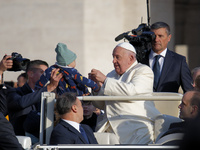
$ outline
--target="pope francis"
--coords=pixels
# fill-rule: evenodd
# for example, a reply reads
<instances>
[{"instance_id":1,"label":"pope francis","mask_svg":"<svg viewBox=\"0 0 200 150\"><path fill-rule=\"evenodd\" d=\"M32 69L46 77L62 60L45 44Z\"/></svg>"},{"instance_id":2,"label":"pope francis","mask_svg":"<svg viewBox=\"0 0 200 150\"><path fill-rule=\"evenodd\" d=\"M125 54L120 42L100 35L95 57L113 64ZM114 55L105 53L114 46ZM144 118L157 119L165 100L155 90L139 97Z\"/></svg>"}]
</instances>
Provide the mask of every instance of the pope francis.
<instances>
[{"instance_id":1,"label":"pope francis","mask_svg":"<svg viewBox=\"0 0 200 150\"><path fill-rule=\"evenodd\" d=\"M104 115L103 120L98 123L96 128L97 132L109 132L114 133L118 137L120 144L146 144L154 142L154 118L161 113L155 108L153 101L106 101L104 102L94 102L95 106L105 111ZM138 63L136 59L136 51L134 47L130 44L125 42L119 44L114 48L113 53L113 64L115 69L106 76L98 70L93 69L89 75L89 77L100 85L101 87L98 93L94 93L97 95L118 96L131 96L141 94L149 94L153 92L153 78L154 78L152 70L148 66Z\"/></svg>"}]
</instances>

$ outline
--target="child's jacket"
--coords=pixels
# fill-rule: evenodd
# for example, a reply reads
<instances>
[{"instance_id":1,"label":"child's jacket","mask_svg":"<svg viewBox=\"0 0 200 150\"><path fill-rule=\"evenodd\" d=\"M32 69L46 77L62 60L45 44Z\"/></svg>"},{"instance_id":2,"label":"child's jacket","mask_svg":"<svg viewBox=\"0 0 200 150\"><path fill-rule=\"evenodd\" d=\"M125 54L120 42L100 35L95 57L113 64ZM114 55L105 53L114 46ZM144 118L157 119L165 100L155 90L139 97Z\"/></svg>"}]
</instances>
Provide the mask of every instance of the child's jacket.
<instances>
[{"instance_id":1,"label":"child's jacket","mask_svg":"<svg viewBox=\"0 0 200 150\"><path fill-rule=\"evenodd\" d=\"M91 87L93 91L98 89L98 85L93 81L82 76L76 69L72 68L67 68L61 67L57 65L54 65L45 70L44 74L40 77L40 80L38 80L35 86L35 90L37 90L41 88L46 85L47 82L50 81L51 73L53 69L58 68L61 70L58 72L63 74L63 76L59 82L57 89L57 93L60 95L66 92L76 92L77 94L77 96L81 96L84 94L88 94L89 92L87 88L87 87Z\"/></svg>"}]
</instances>

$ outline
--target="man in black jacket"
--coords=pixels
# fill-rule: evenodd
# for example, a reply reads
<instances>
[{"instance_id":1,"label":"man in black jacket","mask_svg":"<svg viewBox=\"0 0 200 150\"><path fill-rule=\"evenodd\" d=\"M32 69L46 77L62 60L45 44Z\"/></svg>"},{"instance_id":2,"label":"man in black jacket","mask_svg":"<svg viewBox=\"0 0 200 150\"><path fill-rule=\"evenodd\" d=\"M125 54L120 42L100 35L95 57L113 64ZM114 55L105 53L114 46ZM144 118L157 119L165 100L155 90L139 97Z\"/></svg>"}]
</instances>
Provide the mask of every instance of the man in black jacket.
<instances>
[{"instance_id":1,"label":"man in black jacket","mask_svg":"<svg viewBox=\"0 0 200 150\"><path fill-rule=\"evenodd\" d=\"M1 61L0 64L0 81L1 85L0 90L0 149L3 150L8 150L6 149L13 150L21 150L23 149L21 145L19 143L15 135L13 127L10 123L5 117L7 114L7 104L6 97L7 89L4 88L6 88L2 81L3 81L2 76L3 76L3 72L10 68L12 68L13 63L12 60L7 60L12 57L11 56L5 55Z\"/></svg>"},{"instance_id":2,"label":"man in black jacket","mask_svg":"<svg viewBox=\"0 0 200 150\"><path fill-rule=\"evenodd\" d=\"M0 111L0 149L3 150L21 150L23 149L21 145L19 144L18 140L15 135L13 128L9 121L5 118L3 114Z\"/></svg>"},{"instance_id":3,"label":"man in black jacket","mask_svg":"<svg viewBox=\"0 0 200 150\"><path fill-rule=\"evenodd\" d=\"M11 88L9 87L4 85L3 82L3 72L7 70L8 69L12 68L13 64L13 61L8 59L12 57L13 56L5 55L1 61L0 64L0 112L2 112L5 117L8 113L7 106L6 94L7 95L8 88Z\"/></svg>"},{"instance_id":4,"label":"man in black jacket","mask_svg":"<svg viewBox=\"0 0 200 150\"><path fill-rule=\"evenodd\" d=\"M27 72L28 79L27 83L23 86L19 88L10 90L7 97L8 103L9 114L10 120L13 125L14 129L16 135L25 135L25 132L23 126L24 123L27 118L28 113L37 112L33 114L39 115L40 107L41 93L46 91L50 92L54 90L57 87L58 83L62 76L62 74L57 75L56 73L60 70L57 69L53 70L51 75L51 79L49 84L41 89L37 91L34 91L35 84L40 77L48 67L48 65L46 62L39 60L33 60L35 61L31 61L27 68L26 74ZM39 131L38 129L38 133L39 135Z\"/></svg>"}]
</instances>

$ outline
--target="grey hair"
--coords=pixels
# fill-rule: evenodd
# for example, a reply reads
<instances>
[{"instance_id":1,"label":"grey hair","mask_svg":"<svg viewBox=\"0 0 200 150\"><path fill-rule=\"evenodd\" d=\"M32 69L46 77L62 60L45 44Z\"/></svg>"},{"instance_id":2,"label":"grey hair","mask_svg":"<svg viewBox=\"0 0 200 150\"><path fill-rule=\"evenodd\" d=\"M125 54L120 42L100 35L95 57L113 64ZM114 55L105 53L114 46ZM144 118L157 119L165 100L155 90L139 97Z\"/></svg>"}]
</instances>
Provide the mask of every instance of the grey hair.
<instances>
[{"instance_id":1,"label":"grey hair","mask_svg":"<svg viewBox=\"0 0 200 150\"><path fill-rule=\"evenodd\" d=\"M164 22L155 22L155 23L151 25L151 30L153 30L161 28L165 28L168 35L172 34L170 32L170 28L168 24Z\"/></svg>"},{"instance_id":2,"label":"grey hair","mask_svg":"<svg viewBox=\"0 0 200 150\"><path fill-rule=\"evenodd\" d=\"M196 67L193 69L192 70L191 72L192 76L197 72L200 70L200 67Z\"/></svg>"}]
</instances>

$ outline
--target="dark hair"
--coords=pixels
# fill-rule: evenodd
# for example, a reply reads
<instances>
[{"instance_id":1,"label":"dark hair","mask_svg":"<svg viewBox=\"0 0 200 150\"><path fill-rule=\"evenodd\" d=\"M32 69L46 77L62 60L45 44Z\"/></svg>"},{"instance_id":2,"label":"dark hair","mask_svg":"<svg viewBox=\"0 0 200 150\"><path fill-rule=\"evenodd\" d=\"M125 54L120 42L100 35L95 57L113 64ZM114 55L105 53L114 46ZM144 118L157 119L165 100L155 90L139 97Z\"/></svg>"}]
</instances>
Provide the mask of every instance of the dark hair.
<instances>
[{"instance_id":1,"label":"dark hair","mask_svg":"<svg viewBox=\"0 0 200 150\"><path fill-rule=\"evenodd\" d=\"M162 28L165 28L168 35L172 34L170 32L170 28L168 24L164 22L157 22L151 25L151 30Z\"/></svg>"},{"instance_id":2,"label":"dark hair","mask_svg":"<svg viewBox=\"0 0 200 150\"><path fill-rule=\"evenodd\" d=\"M56 108L59 114L62 115L71 111L71 107L75 104L76 100L76 95L77 97L76 93L67 92L63 94L57 98L56 104Z\"/></svg>"},{"instance_id":3,"label":"dark hair","mask_svg":"<svg viewBox=\"0 0 200 150\"><path fill-rule=\"evenodd\" d=\"M18 77L17 79L21 78L19 77L24 77L25 79L29 79L28 78L26 73L21 73Z\"/></svg>"},{"instance_id":4,"label":"dark hair","mask_svg":"<svg viewBox=\"0 0 200 150\"><path fill-rule=\"evenodd\" d=\"M26 72L27 72L35 67L39 66L40 65L44 65L48 67L49 67L47 62L40 60L32 60L34 61L30 61L27 67Z\"/></svg>"}]
</instances>

